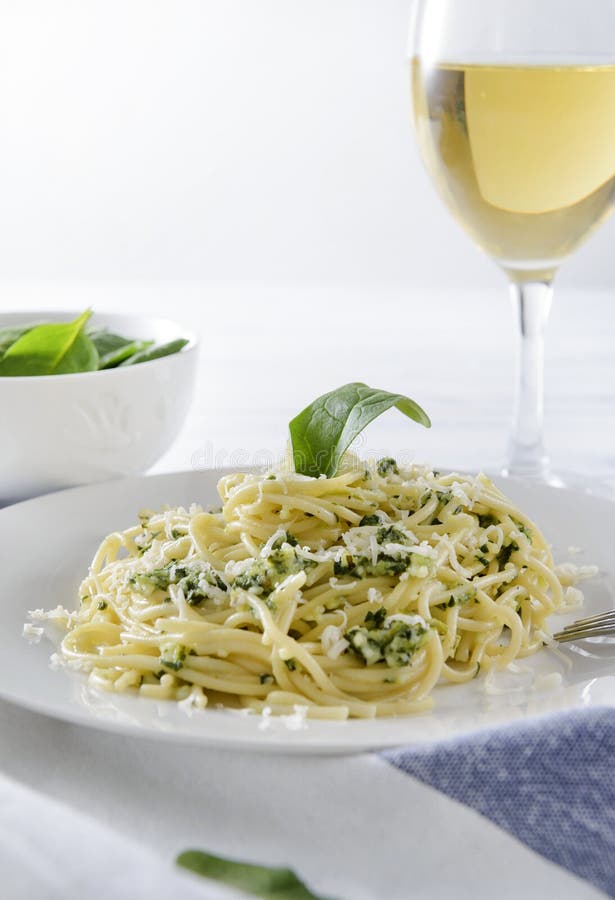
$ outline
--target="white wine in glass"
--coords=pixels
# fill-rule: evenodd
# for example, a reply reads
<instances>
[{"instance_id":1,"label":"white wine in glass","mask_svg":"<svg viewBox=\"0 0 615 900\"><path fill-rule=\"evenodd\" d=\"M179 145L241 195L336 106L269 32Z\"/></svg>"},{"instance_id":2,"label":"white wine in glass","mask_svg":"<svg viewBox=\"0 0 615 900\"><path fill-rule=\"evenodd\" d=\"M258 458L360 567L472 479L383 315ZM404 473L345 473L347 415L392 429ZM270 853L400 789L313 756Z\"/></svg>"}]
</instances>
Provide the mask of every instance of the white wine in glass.
<instances>
[{"instance_id":1,"label":"white wine in glass","mask_svg":"<svg viewBox=\"0 0 615 900\"><path fill-rule=\"evenodd\" d=\"M611 52L607 33L615 24L615 4L609 0L593 0L589 8L572 0L418 0L411 39L411 80L417 136L423 159L445 203L474 240L507 273L521 326L521 350L515 415L507 473L556 481L550 472L542 435L542 402L543 336L551 300L551 284L558 267L612 210L615 197L615 49Z\"/></svg>"}]
</instances>

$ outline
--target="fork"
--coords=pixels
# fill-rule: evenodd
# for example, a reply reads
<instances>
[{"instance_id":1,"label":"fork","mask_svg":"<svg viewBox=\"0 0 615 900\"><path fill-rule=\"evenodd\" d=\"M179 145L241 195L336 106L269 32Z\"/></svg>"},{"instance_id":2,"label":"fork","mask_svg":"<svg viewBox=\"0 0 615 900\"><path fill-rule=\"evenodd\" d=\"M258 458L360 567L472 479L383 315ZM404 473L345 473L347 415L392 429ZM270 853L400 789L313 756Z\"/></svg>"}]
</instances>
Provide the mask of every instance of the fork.
<instances>
[{"instance_id":1,"label":"fork","mask_svg":"<svg viewBox=\"0 0 615 900\"><path fill-rule=\"evenodd\" d=\"M589 617L584 619L580 619L567 626L553 635L554 639L561 643L599 636L615 636L615 609L610 611Z\"/></svg>"}]
</instances>

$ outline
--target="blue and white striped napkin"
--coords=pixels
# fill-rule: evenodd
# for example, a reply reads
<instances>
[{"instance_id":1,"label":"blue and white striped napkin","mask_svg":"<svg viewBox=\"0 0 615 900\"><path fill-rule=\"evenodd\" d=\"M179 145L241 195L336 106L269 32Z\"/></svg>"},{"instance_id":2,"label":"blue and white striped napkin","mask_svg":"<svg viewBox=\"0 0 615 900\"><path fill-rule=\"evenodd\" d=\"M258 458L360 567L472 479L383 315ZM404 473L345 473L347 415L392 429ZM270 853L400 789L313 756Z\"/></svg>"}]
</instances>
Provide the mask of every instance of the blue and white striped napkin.
<instances>
[{"instance_id":1,"label":"blue and white striped napkin","mask_svg":"<svg viewBox=\"0 0 615 900\"><path fill-rule=\"evenodd\" d=\"M611 896L615 896L615 708L576 711L472 735L450 742L394 751L385 754L385 758L400 770L473 809L543 856L593 884Z\"/></svg>"}]
</instances>

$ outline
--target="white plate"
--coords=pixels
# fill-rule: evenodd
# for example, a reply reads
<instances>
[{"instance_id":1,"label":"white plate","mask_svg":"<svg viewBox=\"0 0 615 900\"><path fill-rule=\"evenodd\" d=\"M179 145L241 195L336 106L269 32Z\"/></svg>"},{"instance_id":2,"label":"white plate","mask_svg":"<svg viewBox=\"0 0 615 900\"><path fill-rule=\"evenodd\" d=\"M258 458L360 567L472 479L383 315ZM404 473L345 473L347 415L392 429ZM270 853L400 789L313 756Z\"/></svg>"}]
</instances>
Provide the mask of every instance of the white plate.
<instances>
[{"instance_id":1,"label":"white plate","mask_svg":"<svg viewBox=\"0 0 615 900\"><path fill-rule=\"evenodd\" d=\"M177 741L264 751L316 753L350 752L440 739L545 713L582 706L615 705L615 646L586 641L583 646L562 648L563 657L547 650L523 662L524 673L498 675L498 693L487 693L481 676L467 685L436 687L434 711L419 716L371 721L355 720L342 723L311 721L262 720L260 716L219 709L187 712L173 703L96 691L89 687L82 676L49 667L52 646L44 637L39 644L28 644L22 633L29 609L74 604L78 586L99 543L106 533L133 525L139 508L216 502L215 485L222 472L210 470L123 480L68 490L0 510L0 545L2 549L2 595L0 599L0 633L2 637L2 668L0 695L8 701L65 720L107 730ZM599 565L602 574L584 584L588 614L615 607L613 536L615 532L615 504L597 497L507 480L505 491L534 519L553 543L559 559L567 559L569 546L585 548L573 561ZM542 675L560 672L562 686L541 689Z\"/></svg>"}]
</instances>

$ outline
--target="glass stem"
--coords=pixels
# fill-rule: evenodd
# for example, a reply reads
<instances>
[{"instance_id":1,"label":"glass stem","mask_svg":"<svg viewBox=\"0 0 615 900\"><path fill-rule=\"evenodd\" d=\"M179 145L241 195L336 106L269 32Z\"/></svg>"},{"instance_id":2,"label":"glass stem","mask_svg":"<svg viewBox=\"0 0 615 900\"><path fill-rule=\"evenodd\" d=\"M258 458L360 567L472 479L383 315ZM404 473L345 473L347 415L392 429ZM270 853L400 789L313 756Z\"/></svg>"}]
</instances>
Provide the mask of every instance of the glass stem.
<instances>
[{"instance_id":1,"label":"glass stem","mask_svg":"<svg viewBox=\"0 0 615 900\"><path fill-rule=\"evenodd\" d=\"M553 293L551 280L517 284L512 281L510 288L514 310L520 326L516 392L513 425L509 448L509 462L504 474L542 480L548 480L548 460L543 440L544 372L544 335Z\"/></svg>"}]
</instances>

